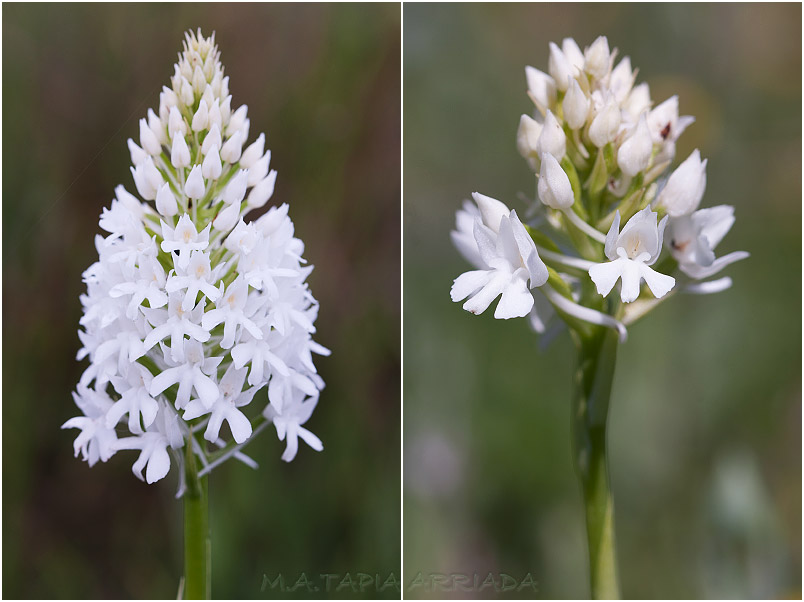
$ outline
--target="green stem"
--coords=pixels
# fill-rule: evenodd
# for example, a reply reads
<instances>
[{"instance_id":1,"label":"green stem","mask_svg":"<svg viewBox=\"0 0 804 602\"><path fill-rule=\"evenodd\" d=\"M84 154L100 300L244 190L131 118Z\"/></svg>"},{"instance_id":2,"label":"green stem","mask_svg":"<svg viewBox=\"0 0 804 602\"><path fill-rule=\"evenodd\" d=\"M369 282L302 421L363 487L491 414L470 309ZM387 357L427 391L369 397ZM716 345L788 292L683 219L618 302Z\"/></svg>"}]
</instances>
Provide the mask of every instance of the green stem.
<instances>
[{"instance_id":1,"label":"green stem","mask_svg":"<svg viewBox=\"0 0 804 602\"><path fill-rule=\"evenodd\" d=\"M211 544L208 520L208 476L198 477L197 460L191 446L188 442L185 459L187 484L184 496L184 520L185 554L184 599L211 599Z\"/></svg>"},{"instance_id":2,"label":"green stem","mask_svg":"<svg viewBox=\"0 0 804 602\"><path fill-rule=\"evenodd\" d=\"M585 506L590 568L591 592L592 599L616 599L620 598L615 547L613 498L610 489L606 450L606 425L618 343L616 331L596 326L590 334L575 336L578 352L578 364L575 379L575 392L572 411L573 444L576 470L581 482Z\"/></svg>"}]
</instances>

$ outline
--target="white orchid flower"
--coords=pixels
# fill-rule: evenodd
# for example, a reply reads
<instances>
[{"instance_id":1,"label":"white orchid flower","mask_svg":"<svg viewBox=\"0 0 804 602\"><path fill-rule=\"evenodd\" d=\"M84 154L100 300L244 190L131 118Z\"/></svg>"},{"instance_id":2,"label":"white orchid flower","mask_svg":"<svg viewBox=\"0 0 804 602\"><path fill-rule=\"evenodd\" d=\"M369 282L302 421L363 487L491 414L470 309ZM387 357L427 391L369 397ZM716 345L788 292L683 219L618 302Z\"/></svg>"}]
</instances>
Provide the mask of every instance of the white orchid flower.
<instances>
[{"instance_id":1,"label":"white orchid flower","mask_svg":"<svg viewBox=\"0 0 804 602\"><path fill-rule=\"evenodd\" d=\"M731 228L735 220L733 206L721 205L696 211L690 215L670 219L667 229L666 245L679 264L679 269L691 278L698 280L713 276L732 263L748 257L749 253L742 251L733 252L716 259L714 250Z\"/></svg>"},{"instance_id":2,"label":"white orchid flower","mask_svg":"<svg viewBox=\"0 0 804 602\"><path fill-rule=\"evenodd\" d=\"M657 260L662 249L663 232L668 220L667 216L657 225L657 214L647 207L633 216L620 232L620 216L618 211L606 237L605 254L610 261L605 263L596 264L587 270L599 293L604 297L609 294L618 280L622 281L621 300L627 304L639 298L641 280L644 280L656 298L661 298L675 286L675 278L656 272L650 266Z\"/></svg>"},{"instance_id":3,"label":"white orchid flower","mask_svg":"<svg viewBox=\"0 0 804 602\"><path fill-rule=\"evenodd\" d=\"M469 297L462 307L472 313L479 314L486 310L497 297L503 295L495 311L495 319L506 319L528 315L534 303L530 289L543 285L548 280L548 271L539 256L535 245L514 211L504 213L507 207L499 202L476 194L475 199L480 199L482 219L475 218L473 233L484 269L467 272L455 279L451 292L452 301L458 302ZM499 216L496 231L488 225L497 219L491 216ZM498 212L501 205L503 213Z\"/></svg>"}]
</instances>

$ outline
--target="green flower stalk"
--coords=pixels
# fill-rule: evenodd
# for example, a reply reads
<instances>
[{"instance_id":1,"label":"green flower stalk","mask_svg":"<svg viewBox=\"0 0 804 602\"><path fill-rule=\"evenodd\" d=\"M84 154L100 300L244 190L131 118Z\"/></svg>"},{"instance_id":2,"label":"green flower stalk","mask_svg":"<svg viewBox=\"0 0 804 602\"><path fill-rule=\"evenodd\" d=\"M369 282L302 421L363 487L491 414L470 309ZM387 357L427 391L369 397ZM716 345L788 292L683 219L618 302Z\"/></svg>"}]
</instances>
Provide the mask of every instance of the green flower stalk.
<instances>
[{"instance_id":1,"label":"green flower stalk","mask_svg":"<svg viewBox=\"0 0 804 602\"><path fill-rule=\"evenodd\" d=\"M503 202L475 192L457 213L452 242L475 269L455 278L450 297L470 313L481 314L500 296L494 315L498 319L526 318L537 333L548 336L566 326L578 347L572 415L574 457L586 509L592 597L619 598L614 529L614 511L606 453L606 431L617 346L627 340L627 327L677 292L704 294L726 290L732 283L729 277L710 279L728 265L749 255L738 251L716 258L715 249L734 224L734 208L727 205L699 209L706 185L706 163L697 149L671 173L677 139L695 119L679 116L677 96L653 107L647 83L638 84L628 56L615 65L616 50L611 52L606 38L601 36L583 51L572 38L550 46L548 73L526 67L528 94L535 107L533 115L521 115L516 147L537 177L536 198L524 209L525 221Z\"/></svg>"}]
</instances>

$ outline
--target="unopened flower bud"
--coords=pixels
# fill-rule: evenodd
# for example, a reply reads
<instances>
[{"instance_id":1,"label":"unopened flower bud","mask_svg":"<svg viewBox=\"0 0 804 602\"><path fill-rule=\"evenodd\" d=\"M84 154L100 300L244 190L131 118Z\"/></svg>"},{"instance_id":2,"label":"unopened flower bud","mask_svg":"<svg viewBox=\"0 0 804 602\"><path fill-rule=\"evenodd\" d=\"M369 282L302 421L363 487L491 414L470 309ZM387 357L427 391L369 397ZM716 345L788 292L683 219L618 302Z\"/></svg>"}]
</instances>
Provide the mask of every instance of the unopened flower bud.
<instances>
[{"instance_id":1,"label":"unopened flower bud","mask_svg":"<svg viewBox=\"0 0 804 602\"><path fill-rule=\"evenodd\" d=\"M609 88L613 94L618 103L622 103L629 93L633 85L634 79L634 75L629 57L625 57L620 62L612 71L609 80Z\"/></svg>"},{"instance_id":2,"label":"unopened flower bud","mask_svg":"<svg viewBox=\"0 0 804 602\"><path fill-rule=\"evenodd\" d=\"M140 143L144 151L153 156L158 156L161 152L161 146L156 136L149 127L145 119L140 119L139 123L140 133Z\"/></svg>"},{"instance_id":3,"label":"unopened flower bud","mask_svg":"<svg viewBox=\"0 0 804 602\"><path fill-rule=\"evenodd\" d=\"M156 190L147 180L144 173L144 162L134 167L130 167L137 191L144 200L154 200L156 195Z\"/></svg>"},{"instance_id":4,"label":"unopened flower bud","mask_svg":"<svg viewBox=\"0 0 804 602\"><path fill-rule=\"evenodd\" d=\"M636 128L631 134L622 144L619 148L617 156L617 162L622 172L627 175L632 177L646 168L650 159L653 148L653 141L644 114L640 118Z\"/></svg>"},{"instance_id":5,"label":"unopened flower bud","mask_svg":"<svg viewBox=\"0 0 804 602\"><path fill-rule=\"evenodd\" d=\"M267 176L269 168L271 156L271 152L269 149L258 162L256 162L253 167L249 169L248 180L248 186L254 186Z\"/></svg>"},{"instance_id":6,"label":"unopened flower bud","mask_svg":"<svg viewBox=\"0 0 804 602\"><path fill-rule=\"evenodd\" d=\"M163 182L162 174L155 166L151 157L149 155L143 163L144 175L149 184L153 187L154 191L158 190L161 186Z\"/></svg>"},{"instance_id":7,"label":"unopened flower bud","mask_svg":"<svg viewBox=\"0 0 804 602\"><path fill-rule=\"evenodd\" d=\"M131 158L133 166L137 166L144 162L148 154L131 139L129 138L127 142L130 153Z\"/></svg>"},{"instance_id":8,"label":"unopened flower bud","mask_svg":"<svg viewBox=\"0 0 804 602\"><path fill-rule=\"evenodd\" d=\"M207 84L205 88L201 98L207 103L207 107L211 110L212 105L215 99L215 96L211 85Z\"/></svg>"},{"instance_id":9,"label":"unopened flower bud","mask_svg":"<svg viewBox=\"0 0 804 602\"><path fill-rule=\"evenodd\" d=\"M222 117L220 109L220 102L217 98L211 103L209 103L208 126L209 128L216 124L220 129L222 126Z\"/></svg>"},{"instance_id":10,"label":"unopened flower bud","mask_svg":"<svg viewBox=\"0 0 804 602\"><path fill-rule=\"evenodd\" d=\"M195 199L199 199L203 197L205 190L205 185L201 170L201 166L195 165L192 169L185 184L184 191L189 198Z\"/></svg>"},{"instance_id":11,"label":"unopened flower bud","mask_svg":"<svg viewBox=\"0 0 804 602\"><path fill-rule=\"evenodd\" d=\"M524 158L537 157L537 143L542 130L542 125L527 115L523 114L520 119L519 127L517 133L517 149Z\"/></svg>"},{"instance_id":12,"label":"unopened flower bud","mask_svg":"<svg viewBox=\"0 0 804 602\"><path fill-rule=\"evenodd\" d=\"M226 130L227 135L232 135L236 131L242 129L247 119L247 105L241 105L231 116L228 124Z\"/></svg>"},{"instance_id":13,"label":"unopened flower bud","mask_svg":"<svg viewBox=\"0 0 804 602\"><path fill-rule=\"evenodd\" d=\"M196 93L202 93L207 84L206 79L203 72L200 67L196 65L193 73L192 80L192 84L193 88Z\"/></svg>"},{"instance_id":14,"label":"unopened flower bud","mask_svg":"<svg viewBox=\"0 0 804 602\"><path fill-rule=\"evenodd\" d=\"M526 70L526 78L529 93L533 101L542 113L555 104L557 94L555 82L552 77L541 71L527 65Z\"/></svg>"},{"instance_id":15,"label":"unopened flower bud","mask_svg":"<svg viewBox=\"0 0 804 602\"><path fill-rule=\"evenodd\" d=\"M677 217L690 214L697 209L705 190L706 182L706 175L705 171L707 160L701 161L699 150L695 149L687 159L671 174L666 185L659 194L655 204L664 207L670 216Z\"/></svg>"},{"instance_id":16,"label":"unopened flower bud","mask_svg":"<svg viewBox=\"0 0 804 602\"><path fill-rule=\"evenodd\" d=\"M591 46L586 49L584 56L585 58L584 69L588 74L597 79L603 79L609 70L610 54L608 42L606 36L599 36Z\"/></svg>"},{"instance_id":17,"label":"unopened flower bud","mask_svg":"<svg viewBox=\"0 0 804 602\"><path fill-rule=\"evenodd\" d=\"M633 87L625 100L622 104L622 108L627 111L635 121L641 113L649 109L651 102L649 88L648 84L644 82L634 87Z\"/></svg>"},{"instance_id":18,"label":"unopened flower bud","mask_svg":"<svg viewBox=\"0 0 804 602\"><path fill-rule=\"evenodd\" d=\"M273 169L267 176L254 187L248 197L247 202L248 206L254 209L264 206L271 197L274 191L277 172Z\"/></svg>"},{"instance_id":19,"label":"unopened flower bud","mask_svg":"<svg viewBox=\"0 0 804 602\"><path fill-rule=\"evenodd\" d=\"M167 134L164 124L159 116L152 109L148 109L147 116L148 114L148 126L154 134L160 145L166 145L168 141Z\"/></svg>"},{"instance_id":20,"label":"unopened flower bud","mask_svg":"<svg viewBox=\"0 0 804 602\"><path fill-rule=\"evenodd\" d=\"M549 153L544 153L542 157L540 176L537 188L540 200L546 205L555 209L565 209L571 207L574 202L574 194L568 176L561 167L555 157Z\"/></svg>"},{"instance_id":21,"label":"unopened flower bud","mask_svg":"<svg viewBox=\"0 0 804 602\"><path fill-rule=\"evenodd\" d=\"M194 104L194 95L192 87L190 83L186 78L182 78L181 83L180 93L181 99L185 106L190 107Z\"/></svg>"},{"instance_id":22,"label":"unopened flower bud","mask_svg":"<svg viewBox=\"0 0 804 602\"><path fill-rule=\"evenodd\" d=\"M549 46L550 50L548 69L551 76L554 79L557 90L562 91L566 91L569 85L570 80L574 79L575 71L572 65L563 52L556 44L551 42Z\"/></svg>"},{"instance_id":23,"label":"unopened flower bud","mask_svg":"<svg viewBox=\"0 0 804 602\"><path fill-rule=\"evenodd\" d=\"M157 193L155 203L157 211L162 215L168 217L172 217L178 213L178 207L176 199L172 192L168 183L164 183L159 189Z\"/></svg>"},{"instance_id":24,"label":"unopened flower bud","mask_svg":"<svg viewBox=\"0 0 804 602\"><path fill-rule=\"evenodd\" d=\"M178 133L173 136L171 155L171 164L176 168L180 168L189 167L191 159L189 149L183 135Z\"/></svg>"},{"instance_id":25,"label":"unopened flower bud","mask_svg":"<svg viewBox=\"0 0 804 602\"><path fill-rule=\"evenodd\" d=\"M564 55L571 65L579 72L583 70L585 59L583 53L574 39L567 37L562 42L562 50Z\"/></svg>"},{"instance_id":26,"label":"unopened flower bud","mask_svg":"<svg viewBox=\"0 0 804 602\"><path fill-rule=\"evenodd\" d=\"M185 121L180 112L176 106L172 106L170 109L168 123L168 132L172 138L176 132L183 136L187 133L187 126Z\"/></svg>"},{"instance_id":27,"label":"unopened flower bud","mask_svg":"<svg viewBox=\"0 0 804 602\"><path fill-rule=\"evenodd\" d=\"M222 144L220 129L217 124L211 125L211 127L205 138L200 150L205 156L214 147L220 148Z\"/></svg>"},{"instance_id":28,"label":"unopened flower bud","mask_svg":"<svg viewBox=\"0 0 804 602\"><path fill-rule=\"evenodd\" d=\"M178 97L174 91L166 86L163 86L162 91L160 94L160 105L163 105L169 108L173 107L177 105L179 100Z\"/></svg>"},{"instance_id":29,"label":"unopened flower bud","mask_svg":"<svg viewBox=\"0 0 804 602\"><path fill-rule=\"evenodd\" d=\"M231 114L231 96L227 96L220 105L221 120L222 126L228 124Z\"/></svg>"},{"instance_id":30,"label":"unopened flower bud","mask_svg":"<svg viewBox=\"0 0 804 602\"><path fill-rule=\"evenodd\" d=\"M566 151L566 137L561 126L551 111L548 110L545 119L542 129L537 142L537 154L548 153L560 160L564 155Z\"/></svg>"},{"instance_id":31,"label":"unopened flower bud","mask_svg":"<svg viewBox=\"0 0 804 602\"><path fill-rule=\"evenodd\" d=\"M233 164L237 162L241 155L242 151L242 138L241 131L238 130L226 141L221 149L221 158L228 163Z\"/></svg>"},{"instance_id":32,"label":"unopened flower bud","mask_svg":"<svg viewBox=\"0 0 804 602\"><path fill-rule=\"evenodd\" d=\"M577 81L573 79L567 91L563 104L564 117L571 129L576 130L581 128L585 125L589 111L590 105L590 101L586 94L582 91Z\"/></svg>"},{"instance_id":33,"label":"unopened flower bud","mask_svg":"<svg viewBox=\"0 0 804 602\"><path fill-rule=\"evenodd\" d=\"M217 145L213 147L207 154L202 164L201 172L204 178L214 180L221 176L222 170L222 164Z\"/></svg>"},{"instance_id":34,"label":"unopened flower bud","mask_svg":"<svg viewBox=\"0 0 804 602\"><path fill-rule=\"evenodd\" d=\"M620 107L612 97L594 119L590 125L588 134L590 139L595 146L599 148L614 140L618 132L621 121Z\"/></svg>"},{"instance_id":35,"label":"unopened flower bud","mask_svg":"<svg viewBox=\"0 0 804 602\"><path fill-rule=\"evenodd\" d=\"M246 169L250 168L263 155L264 149L265 136L262 132L257 139L244 150L240 158L240 165Z\"/></svg>"},{"instance_id":36,"label":"unopened flower bud","mask_svg":"<svg viewBox=\"0 0 804 602\"><path fill-rule=\"evenodd\" d=\"M208 107L206 101L202 99L199 104L199 107L192 119L192 129L197 132L206 129L208 125Z\"/></svg>"},{"instance_id":37,"label":"unopened flower bud","mask_svg":"<svg viewBox=\"0 0 804 602\"><path fill-rule=\"evenodd\" d=\"M223 200L228 204L238 204L243 200L247 188L248 174L248 170L239 170L237 174L230 180L223 192Z\"/></svg>"},{"instance_id":38,"label":"unopened flower bud","mask_svg":"<svg viewBox=\"0 0 804 602\"><path fill-rule=\"evenodd\" d=\"M221 210L213 222L213 228L214 228L220 231L227 231L232 229L237 224L240 214L240 208L239 204L231 204L233 205L228 205Z\"/></svg>"},{"instance_id":39,"label":"unopened flower bud","mask_svg":"<svg viewBox=\"0 0 804 602\"><path fill-rule=\"evenodd\" d=\"M245 119L244 123L239 129L243 140L247 140L249 135L250 125L250 119ZM234 129L229 132L230 137L234 132Z\"/></svg>"}]
</instances>

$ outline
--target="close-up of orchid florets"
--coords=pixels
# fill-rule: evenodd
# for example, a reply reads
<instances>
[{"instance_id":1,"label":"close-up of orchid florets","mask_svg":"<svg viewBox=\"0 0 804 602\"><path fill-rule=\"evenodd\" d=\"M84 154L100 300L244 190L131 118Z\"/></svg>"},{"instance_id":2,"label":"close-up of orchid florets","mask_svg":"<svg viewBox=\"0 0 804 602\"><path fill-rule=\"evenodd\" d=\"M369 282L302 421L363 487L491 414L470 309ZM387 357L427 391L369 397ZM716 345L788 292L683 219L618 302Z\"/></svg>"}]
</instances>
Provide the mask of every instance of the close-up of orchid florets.
<instances>
[{"instance_id":1,"label":"close-up of orchid florets","mask_svg":"<svg viewBox=\"0 0 804 602\"><path fill-rule=\"evenodd\" d=\"M570 327L584 328L583 322L615 328L625 341L626 327L675 292L714 293L731 287L731 278L718 275L728 265L749 255L741 250L717 257L714 250L734 224L734 209L728 205L699 208L706 186L706 163L696 148L676 169L672 168L678 138L695 119L679 115L679 101L675 95L654 107L647 83L638 83L629 56L617 61L617 50L611 51L606 37L601 36L583 51L571 37L563 40L561 47L551 42L547 73L529 66L525 69L529 97L535 107L532 115L521 115L517 136L517 149L537 176L536 196L520 214L501 201L475 192L457 213L453 241L458 250L476 269L456 278L450 296L468 311L480 315L499 296L494 318L505 319L528 316L532 327L541 334L556 326L555 315L562 317Z\"/></svg>"},{"instance_id":2,"label":"close-up of orchid florets","mask_svg":"<svg viewBox=\"0 0 804 602\"><path fill-rule=\"evenodd\" d=\"M79 334L83 346L77 358L90 360L73 395L82 415L68 420L63 427L80 429L74 448L91 466L124 450L138 451L132 472L150 484L166 476L172 464L178 467L179 497L185 490L186 463L194 458L199 477L232 456L253 467L257 464L238 450L270 423L286 446L282 459L290 462L297 454L299 438L320 452L323 443L302 425L310 418L324 384L317 374L311 355L330 353L311 339L319 306L305 282L312 269L303 258L304 244L295 235L287 204L273 207L256 220L243 219L249 211L263 208L273 195L277 172L270 169L271 151L265 149L264 133L247 145L250 124L246 105L234 108L214 35L206 37L189 32L169 85L162 88L158 109L139 121L139 141L128 139L136 197L120 184L109 208L103 210L95 243L99 259L82 274L88 290L81 298L84 313Z\"/></svg>"}]
</instances>

